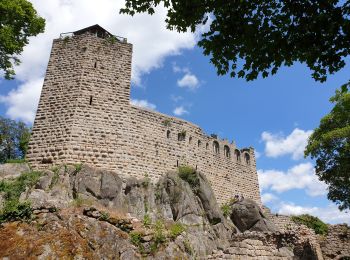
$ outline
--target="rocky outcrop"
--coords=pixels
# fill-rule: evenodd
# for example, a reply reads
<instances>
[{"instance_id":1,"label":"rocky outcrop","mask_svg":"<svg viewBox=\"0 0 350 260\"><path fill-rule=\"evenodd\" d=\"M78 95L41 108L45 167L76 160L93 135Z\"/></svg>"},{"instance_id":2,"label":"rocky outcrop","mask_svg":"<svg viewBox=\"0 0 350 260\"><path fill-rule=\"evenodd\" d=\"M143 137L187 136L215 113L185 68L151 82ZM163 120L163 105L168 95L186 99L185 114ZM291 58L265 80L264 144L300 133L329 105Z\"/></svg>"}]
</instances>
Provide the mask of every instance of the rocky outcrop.
<instances>
[{"instance_id":1,"label":"rocky outcrop","mask_svg":"<svg viewBox=\"0 0 350 260\"><path fill-rule=\"evenodd\" d=\"M19 222L6 222L0 230L0 241L5 238L12 243L4 243L0 248L0 257L25 258L40 258L109 259L115 257L119 259L137 259L141 258L158 259L179 258L177 259L212 258L256 259L260 257L267 259L310 259L303 256L308 245L308 240L296 239L295 233L280 233L268 220L254 201L247 199L231 204L230 218L225 218L221 212L209 183L201 173L196 173L197 186L193 187L176 173L166 173L157 183L153 183L146 177L142 179L126 178L114 172L96 169L86 165L64 166L44 171L34 186L28 187L20 196L20 201L30 200L34 216L30 224ZM16 245L16 240L21 246L20 250Z\"/></svg>"},{"instance_id":2,"label":"rocky outcrop","mask_svg":"<svg viewBox=\"0 0 350 260\"><path fill-rule=\"evenodd\" d=\"M25 163L7 163L3 164L0 164L0 181L4 179L14 178L19 176L23 173L30 172L30 167Z\"/></svg>"},{"instance_id":3,"label":"rocky outcrop","mask_svg":"<svg viewBox=\"0 0 350 260\"><path fill-rule=\"evenodd\" d=\"M262 210L257 203L250 199L243 199L243 200L236 202L232 205L232 209L230 217L233 222L241 232L248 231L269 231L273 232L278 231L276 227L270 220L266 218Z\"/></svg>"}]
</instances>

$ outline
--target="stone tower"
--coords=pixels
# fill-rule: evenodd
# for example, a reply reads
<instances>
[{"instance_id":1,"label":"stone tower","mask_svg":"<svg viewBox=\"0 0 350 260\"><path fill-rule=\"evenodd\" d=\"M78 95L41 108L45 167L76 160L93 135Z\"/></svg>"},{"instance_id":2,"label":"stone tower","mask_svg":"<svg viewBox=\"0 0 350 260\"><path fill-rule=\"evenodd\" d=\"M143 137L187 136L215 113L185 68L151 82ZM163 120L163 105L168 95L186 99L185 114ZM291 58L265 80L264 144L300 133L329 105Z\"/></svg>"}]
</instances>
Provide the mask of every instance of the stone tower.
<instances>
[{"instance_id":1,"label":"stone tower","mask_svg":"<svg viewBox=\"0 0 350 260\"><path fill-rule=\"evenodd\" d=\"M54 41L28 150L27 161L36 169L49 167L53 165L85 163L96 167L115 171L120 174L142 178L147 175L154 181L167 172L176 170L179 165L190 165L205 174L211 184L219 202L223 203L236 194L241 194L260 203L260 196L255 157L253 148L238 149L234 143L219 138L215 135L207 136L200 127L184 120L134 106L130 104L130 85L132 46L123 38L116 37L97 25L95 25L72 33L64 34Z\"/></svg>"},{"instance_id":2,"label":"stone tower","mask_svg":"<svg viewBox=\"0 0 350 260\"><path fill-rule=\"evenodd\" d=\"M126 118L123 119L123 111L129 104L132 46L123 38L118 38L112 35L98 25L95 25L72 33L62 34L60 38L54 40L43 87L35 120L27 157L28 161L34 165L42 165L56 163L74 163L95 152L97 161L105 160L108 155L108 147L113 146L113 153L117 153L117 147L120 147L117 136L122 136L127 122ZM114 136L113 140L106 139L106 133ZM111 118L111 114L121 116Z\"/></svg>"}]
</instances>

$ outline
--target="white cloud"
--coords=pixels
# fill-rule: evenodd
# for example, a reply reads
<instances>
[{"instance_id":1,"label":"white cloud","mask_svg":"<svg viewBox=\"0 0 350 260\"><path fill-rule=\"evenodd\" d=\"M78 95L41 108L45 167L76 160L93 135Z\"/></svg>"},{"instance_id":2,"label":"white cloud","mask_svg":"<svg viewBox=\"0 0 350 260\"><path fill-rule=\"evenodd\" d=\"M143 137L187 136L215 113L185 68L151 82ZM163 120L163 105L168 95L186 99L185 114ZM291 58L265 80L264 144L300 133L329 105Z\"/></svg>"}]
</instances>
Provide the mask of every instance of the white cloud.
<instances>
[{"instance_id":1,"label":"white cloud","mask_svg":"<svg viewBox=\"0 0 350 260\"><path fill-rule=\"evenodd\" d=\"M325 195L327 192L327 185L320 181L315 174L313 166L311 163L301 163L289 169L285 172L276 170L258 170L259 183L261 190L270 190L275 191L279 193L294 189L305 189L306 193L311 196L316 196Z\"/></svg>"},{"instance_id":2,"label":"white cloud","mask_svg":"<svg viewBox=\"0 0 350 260\"><path fill-rule=\"evenodd\" d=\"M157 109L156 108L156 105L151 103L146 100L131 99L130 103L135 106L148 109L153 110Z\"/></svg>"},{"instance_id":3,"label":"white cloud","mask_svg":"<svg viewBox=\"0 0 350 260\"><path fill-rule=\"evenodd\" d=\"M302 158L304 154L304 150L307 143L308 137L312 134L312 130L306 131L297 128L296 127L290 135L286 137L276 134L272 134L268 132L263 132L261 136L262 139L265 143L265 150L266 156L275 158L280 156L285 155L291 154L293 159L297 160Z\"/></svg>"},{"instance_id":4,"label":"white cloud","mask_svg":"<svg viewBox=\"0 0 350 260\"><path fill-rule=\"evenodd\" d=\"M98 1L92 0L52 0L48 1L36 0L30 0L40 15L46 19L46 29L44 33L30 39L30 43L25 47L21 56L22 64L16 69L17 75L17 79L22 82L16 91L22 95L25 101L39 98L39 92L36 85L31 84L43 79L47 64L53 39L58 38L60 33L74 31L95 24L99 24L112 33L121 36L126 37L133 45L132 80L135 84L141 84L141 79L142 75L162 66L164 59L170 55L179 55L183 49L192 49L196 45L197 35L189 32L183 33L167 30L165 24L166 9L163 7L158 7L154 15L142 14L138 14L133 17L119 14L119 9L124 6L124 1L108 0L102 0ZM35 102L30 101L23 111L24 106L18 103L9 101L4 103L9 106L7 114L14 118L34 118L28 115L33 114L36 108ZM3 101L11 99L11 92L6 96L1 98ZM32 97L35 92L36 98Z\"/></svg>"},{"instance_id":5,"label":"white cloud","mask_svg":"<svg viewBox=\"0 0 350 260\"><path fill-rule=\"evenodd\" d=\"M305 207L293 204L294 203L288 203L282 202L280 206L280 208L278 212L279 214L292 215L308 214L319 217L322 220L327 223L335 224L336 223L346 223L350 224L350 214L345 212L341 212L334 204L329 204L328 207L324 208L318 207Z\"/></svg>"},{"instance_id":6,"label":"white cloud","mask_svg":"<svg viewBox=\"0 0 350 260\"><path fill-rule=\"evenodd\" d=\"M278 200L278 197L271 193L262 193L261 196L262 203L264 204Z\"/></svg>"},{"instance_id":7,"label":"white cloud","mask_svg":"<svg viewBox=\"0 0 350 260\"><path fill-rule=\"evenodd\" d=\"M6 115L11 118L17 120L17 119L23 121L27 123L33 123L35 116L35 109L39 101L39 98L43 82L43 77L38 79L34 79L22 84L16 89L9 92L7 96L0 96L0 102L5 104L9 107L6 112Z\"/></svg>"},{"instance_id":8,"label":"white cloud","mask_svg":"<svg viewBox=\"0 0 350 260\"><path fill-rule=\"evenodd\" d=\"M197 77L193 74L189 72L182 77L182 78L177 81L178 86L183 88L187 88L191 90L194 90L198 88L199 86L199 81Z\"/></svg>"},{"instance_id":9,"label":"white cloud","mask_svg":"<svg viewBox=\"0 0 350 260\"><path fill-rule=\"evenodd\" d=\"M178 66L175 62L172 64L173 72L178 73L190 73L190 72L189 68L185 67L182 67Z\"/></svg>"},{"instance_id":10,"label":"white cloud","mask_svg":"<svg viewBox=\"0 0 350 260\"><path fill-rule=\"evenodd\" d=\"M173 111L174 115L179 116L190 113L182 106L178 106L180 107L176 107Z\"/></svg>"}]
</instances>

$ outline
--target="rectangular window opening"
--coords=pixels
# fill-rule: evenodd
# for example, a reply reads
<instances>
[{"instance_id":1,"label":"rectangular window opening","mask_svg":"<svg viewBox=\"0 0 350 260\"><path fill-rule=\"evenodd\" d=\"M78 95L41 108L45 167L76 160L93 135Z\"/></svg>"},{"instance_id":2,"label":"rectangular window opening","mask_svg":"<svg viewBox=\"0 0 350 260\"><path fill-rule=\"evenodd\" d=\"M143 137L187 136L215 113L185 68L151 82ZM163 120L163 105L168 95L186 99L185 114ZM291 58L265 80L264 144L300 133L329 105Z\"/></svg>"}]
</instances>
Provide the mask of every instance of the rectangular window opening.
<instances>
[{"instance_id":1,"label":"rectangular window opening","mask_svg":"<svg viewBox=\"0 0 350 260\"><path fill-rule=\"evenodd\" d=\"M91 95L90 98L89 104L92 105L93 97Z\"/></svg>"}]
</instances>

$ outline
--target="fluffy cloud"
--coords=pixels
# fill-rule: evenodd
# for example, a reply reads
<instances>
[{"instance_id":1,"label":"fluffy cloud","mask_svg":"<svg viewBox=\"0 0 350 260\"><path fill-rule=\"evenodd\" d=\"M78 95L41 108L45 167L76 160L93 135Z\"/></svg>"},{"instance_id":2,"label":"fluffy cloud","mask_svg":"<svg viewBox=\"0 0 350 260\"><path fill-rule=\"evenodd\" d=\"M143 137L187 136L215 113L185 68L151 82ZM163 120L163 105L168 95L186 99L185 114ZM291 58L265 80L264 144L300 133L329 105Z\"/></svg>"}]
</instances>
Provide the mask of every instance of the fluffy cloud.
<instances>
[{"instance_id":1,"label":"fluffy cloud","mask_svg":"<svg viewBox=\"0 0 350 260\"><path fill-rule=\"evenodd\" d=\"M262 203L264 204L278 200L278 197L275 195L271 193L262 193L261 196Z\"/></svg>"},{"instance_id":2,"label":"fluffy cloud","mask_svg":"<svg viewBox=\"0 0 350 260\"><path fill-rule=\"evenodd\" d=\"M320 182L315 174L313 166L311 163L302 163L289 169L285 172L276 170L258 170L259 183L261 190L270 190L275 191L279 193L294 189L305 189L306 193L311 196L316 196L325 195L327 191L327 186L322 182Z\"/></svg>"},{"instance_id":3,"label":"fluffy cloud","mask_svg":"<svg viewBox=\"0 0 350 260\"><path fill-rule=\"evenodd\" d=\"M308 137L312 134L312 130L306 131L296 128L291 134L286 137L276 134L272 134L268 132L263 132L261 136L262 141L265 142L265 150L266 156L275 158L280 156L285 155L291 154L293 159L297 160L302 158L304 154L304 150L307 143Z\"/></svg>"},{"instance_id":4,"label":"fluffy cloud","mask_svg":"<svg viewBox=\"0 0 350 260\"><path fill-rule=\"evenodd\" d=\"M173 111L174 115L179 116L190 113L183 107L185 106L178 106L180 107L176 107Z\"/></svg>"},{"instance_id":5,"label":"fluffy cloud","mask_svg":"<svg viewBox=\"0 0 350 260\"><path fill-rule=\"evenodd\" d=\"M39 97L40 89L34 84L43 79L48 60L51 46L53 38L58 38L60 33L74 31L97 23L114 34L126 37L133 45L132 81L136 84L141 84L141 77L142 75L162 66L163 61L167 56L180 54L181 50L194 48L196 41L196 35L190 32L182 33L167 30L164 22L166 13L165 7L158 7L156 13L151 16L147 14L138 14L133 17L119 14L119 9L124 5L124 1L108 0L102 0L98 1L92 0L50 0L50 2L38 0L31 0L38 13L46 19L46 29L45 33L31 39L29 45L25 47L24 51L21 56L22 63L17 69L17 79L23 83L14 91L17 95L22 97L22 101L17 101L12 98L14 94L11 91L8 95L1 98L2 102L9 106L7 114L14 118L26 118L26 121L31 121L35 112L36 104ZM21 102L24 100L28 105L24 106Z\"/></svg>"},{"instance_id":6,"label":"fluffy cloud","mask_svg":"<svg viewBox=\"0 0 350 260\"><path fill-rule=\"evenodd\" d=\"M177 81L178 86L183 88L187 88L191 90L197 89L199 86L199 81L197 77L193 74L189 73L186 73L182 78Z\"/></svg>"},{"instance_id":7,"label":"fluffy cloud","mask_svg":"<svg viewBox=\"0 0 350 260\"><path fill-rule=\"evenodd\" d=\"M135 106L152 110L155 110L156 109L156 105L151 103L146 100L131 99L131 102L130 103Z\"/></svg>"},{"instance_id":8,"label":"fluffy cloud","mask_svg":"<svg viewBox=\"0 0 350 260\"><path fill-rule=\"evenodd\" d=\"M16 89L10 91L7 96L0 96L0 102L4 103L9 107L6 112L7 116L13 119L20 120L27 123L33 123L35 116L35 109L32 109L37 107L42 86L43 82L43 78L39 78L37 79L33 79L21 85Z\"/></svg>"},{"instance_id":9,"label":"fluffy cloud","mask_svg":"<svg viewBox=\"0 0 350 260\"><path fill-rule=\"evenodd\" d=\"M177 80L177 85L182 88L187 88L191 90L194 90L198 88L200 84L200 82L196 76L192 73L188 67L181 67L179 66L175 63L173 63L173 71L176 73L184 73L183 77L181 79Z\"/></svg>"},{"instance_id":10,"label":"fluffy cloud","mask_svg":"<svg viewBox=\"0 0 350 260\"><path fill-rule=\"evenodd\" d=\"M340 212L338 208L333 204L327 205L329 206L325 208L315 207L305 207L293 204L294 203L288 203L282 202L280 206L280 208L278 212L279 214L292 215L308 214L319 217L322 220L327 223L335 224L336 223L346 223L350 224L350 214L345 212Z\"/></svg>"}]
</instances>

